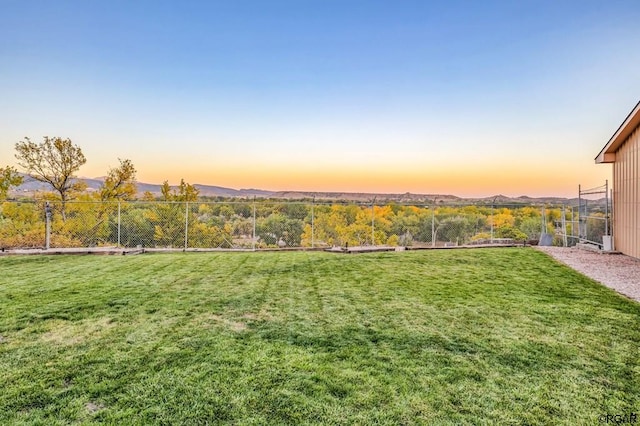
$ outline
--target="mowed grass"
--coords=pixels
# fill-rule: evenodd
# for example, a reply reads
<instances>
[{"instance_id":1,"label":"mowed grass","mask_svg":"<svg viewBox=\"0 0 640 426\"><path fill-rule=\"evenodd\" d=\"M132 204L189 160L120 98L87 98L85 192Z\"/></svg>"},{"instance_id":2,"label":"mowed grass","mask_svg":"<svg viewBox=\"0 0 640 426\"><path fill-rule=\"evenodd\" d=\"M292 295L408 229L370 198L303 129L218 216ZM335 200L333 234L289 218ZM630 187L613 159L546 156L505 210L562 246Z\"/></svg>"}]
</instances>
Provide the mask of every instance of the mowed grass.
<instances>
[{"instance_id":1,"label":"mowed grass","mask_svg":"<svg viewBox=\"0 0 640 426\"><path fill-rule=\"evenodd\" d=\"M640 306L531 249L516 248L385 253L347 256L314 252L171 254L115 257L71 256L0 257L0 424L57 424L101 422L115 424L523 424L597 424L601 415L640 412Z\"/></svg>"}]
</instances>

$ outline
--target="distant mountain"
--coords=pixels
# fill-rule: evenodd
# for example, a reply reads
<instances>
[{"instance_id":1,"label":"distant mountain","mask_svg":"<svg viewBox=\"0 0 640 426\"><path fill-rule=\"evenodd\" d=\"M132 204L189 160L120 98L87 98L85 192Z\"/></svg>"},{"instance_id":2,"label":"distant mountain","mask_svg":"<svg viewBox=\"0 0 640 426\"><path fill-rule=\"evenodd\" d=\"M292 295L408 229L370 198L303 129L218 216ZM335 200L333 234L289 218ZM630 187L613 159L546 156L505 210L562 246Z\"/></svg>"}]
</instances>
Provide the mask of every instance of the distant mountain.
<instances>
[{"instance_id":1,"label":"distant mountain","mask_svg":"<svg viewBox=\"0 0 640 426\"><path fill-rule=\"evenodd\" d=\"M342 192L323 192L301 191L280 191L272 194L271 198L294 199L314 199L322 201L339 200L344 200L362 202L371 202L375 199L378 202L384 201L424 203L431 203L435 200L443 202L457 202L464 199L451 195L421 194L403 193L404 194L381 193L364 193Z\"/></svg>"},{"instance_id":2,"label":"distant mountain","mask_svg":"<svg viewBox=\"0 0 640 426\"><path fill-rule=\"evenodd\" d=\"M211 196L234 197L251 197L268 198L273 196L274 192L270 191L255 189L242 189L238 190L234 189L216 186L197 184L193 185L198 189L201 196Z\"/></svg>"},{"instance_id":3,"label":"distant mountain","mask_svg":"<svg viewBox=\"0 0 640 426\"><path fill-rule=\"evenodd\" d=\"M50 185L36 180L25 174L21 174L23 178L23 184L16 188L14 192L22 193L26 193L43 192L51 191L51 187ZM85 182L89 191L94 191L100 188L101 184L102 186L103 179L79 178L76 180L81 180Z\"/></svg>"},{"instance_id":4,"label":"distant mountain","mask_svg":"<svg viewBox=\"0 0 640 426\"><path fill-rule=\"evenodd\" d=\"M194 185L200 192L200 196L221 197L271 197L275 192L256 189L243 189L239 190L217 186L207 185L195 184ZM51 187L47 184L36 180L27 175L23 174L24 183L12 191L14 193L30 194L30 193L50 191ZM149 192L155 195L161 195L161 185L137 182L137 187L139 195ZM76 178L86 183L88 191L95 191L99 189L104 181L104 177L92 178L84 178Z\"/></svg>"},{"instance_id":5,"label":"distant mountain","mask_svg":"<svg viewBox=\"0 0 640 426\"><path fill-rule=\"evenodd\" d=\"M534 198L526 196L512 197L501 195L479 198L463 198L452 195L438 194L414 194L409 192L400 194L386 193L325 192L301 191L272 191L257 189L235 189L211 185L193 184L199 191L200 196L207 197L246 198L267 198L295 200L308 199L314 199L320 201L350 201L367 203L372 201L381 202L413 203L428 204L459 204L512 205L525 204L564 204L574 206L578 205L578 198L546 197L540 197ZM11 192L15 195L32 195L36 192L50 191L50 185L35 180L27 175L23 175L24 183ZM161 185L138 182L137 187L139 195L148 192L156 196L161 195ZM104 177L96 178L78 178L86 183L88 191L97 191L104 181ZM604 199L599 200L590 200L590 203L604 204Z\"/></svg>"}]
</instances>

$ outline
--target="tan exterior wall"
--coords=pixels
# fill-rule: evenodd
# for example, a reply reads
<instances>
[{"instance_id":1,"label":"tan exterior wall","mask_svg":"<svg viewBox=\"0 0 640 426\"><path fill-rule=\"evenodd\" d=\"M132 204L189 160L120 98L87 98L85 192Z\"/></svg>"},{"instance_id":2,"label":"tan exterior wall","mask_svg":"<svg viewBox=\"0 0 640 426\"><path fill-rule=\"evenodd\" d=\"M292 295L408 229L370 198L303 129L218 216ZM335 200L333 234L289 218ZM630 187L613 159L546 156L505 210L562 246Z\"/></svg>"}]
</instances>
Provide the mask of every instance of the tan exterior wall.
<instances>
[{"instance_id":1,"label":"tan exterior wall","mask_svg":"<svg viewBox=\"0 0 640 426\"><path fill-rule=\"evenodd\" d=\"M636 127L634 131L620 147L616 153L613 171L613 197L614 241L615 249L633 257L640 258L640 131L640 127Z\"/></svg>"}]
</instances>

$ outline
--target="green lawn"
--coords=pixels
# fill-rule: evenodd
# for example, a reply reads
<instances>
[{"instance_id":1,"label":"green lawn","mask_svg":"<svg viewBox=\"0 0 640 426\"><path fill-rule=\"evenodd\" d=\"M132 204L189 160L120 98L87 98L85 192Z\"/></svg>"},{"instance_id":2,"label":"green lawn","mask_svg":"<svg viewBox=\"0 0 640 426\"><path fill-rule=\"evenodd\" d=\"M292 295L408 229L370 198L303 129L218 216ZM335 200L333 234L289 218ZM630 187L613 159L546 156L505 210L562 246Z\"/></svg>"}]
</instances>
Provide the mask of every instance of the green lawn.
<instances>
[{"instance_id":1,"label":"green lawn","mask_svg":"<svg viewBox=\"0 0 640 426\"><path fill-rule=\"evenodd\" d=\"M531 249L516 248L406 252L346 256L314 252L167 254L128 256L52 256L0 257L0 424L57 424L103 422L117 424L311 424L598 424L600 415L640 413L640 306Z\"/></svg>"}]
</instances>

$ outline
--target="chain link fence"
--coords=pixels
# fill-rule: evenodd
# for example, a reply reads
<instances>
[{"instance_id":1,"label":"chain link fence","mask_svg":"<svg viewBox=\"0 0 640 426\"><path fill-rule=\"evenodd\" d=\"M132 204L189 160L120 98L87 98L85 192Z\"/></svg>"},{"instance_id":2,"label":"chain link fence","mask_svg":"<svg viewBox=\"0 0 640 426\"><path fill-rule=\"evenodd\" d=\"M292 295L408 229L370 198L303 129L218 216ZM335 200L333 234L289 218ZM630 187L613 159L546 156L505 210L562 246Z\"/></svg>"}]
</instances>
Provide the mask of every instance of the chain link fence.
<instances>
[{"instance_id":1,"label":"chain link fence","mask_svg":"<svg viewBox=\"0 0 640 426\"><path fill-rule=\"evenodd\" d=\"M31 200L27 201L6 201L0 204L0 249L31 248L80 248L107 247L161 249L242 249L246 250L370 246L444 247L480 244L537 242L542 234L552 233L555 245L568 245L567 235L574 235L572 211L564 206L509 205L426 205L331 203L257 200L210 202L168 202L152 201L108 202L68 202Z\"/></svg>"},{"instance_id":2,"label":"chain link fence","mask_svg":"<svg viewBox=\"0 0 640 426\"><path fill-rule=\"evenodd\" d=\"M605 181L605 184L599 187L585 189L579 186L578 225L578 239L580 242L592 244L612 250L610 236L612 235L611 210L608 181ZM601 201L604 200L604 205Z\"/></svg>"}]
</instances>

